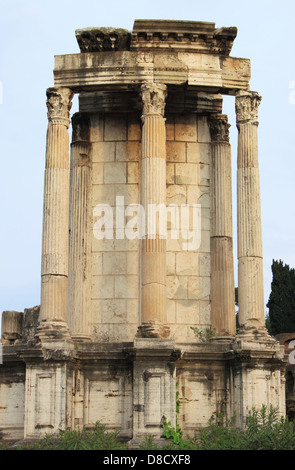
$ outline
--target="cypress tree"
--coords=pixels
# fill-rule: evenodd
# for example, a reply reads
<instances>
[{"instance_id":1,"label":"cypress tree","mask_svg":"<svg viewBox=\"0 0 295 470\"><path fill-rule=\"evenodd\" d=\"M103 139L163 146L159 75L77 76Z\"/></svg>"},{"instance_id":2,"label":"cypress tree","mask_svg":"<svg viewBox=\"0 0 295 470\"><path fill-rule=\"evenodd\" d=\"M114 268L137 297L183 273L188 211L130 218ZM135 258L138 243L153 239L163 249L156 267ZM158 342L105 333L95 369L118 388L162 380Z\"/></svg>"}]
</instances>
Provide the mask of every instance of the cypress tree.
<instances>
[{"instance_id":1,"label":"cypress tree","mask_svg":"<svg viewBox=\"0 0 295 470\"><path fill-rule=\"evenodd\" d=\"M272 272L273 278L271 286L272 290L267 305L269 309L269 318L270 334L275 335L281 333L288 333L295 332L295 270L291 268L280 260L280 261L273 260L272 265Z\"/></svg>"}]
</instances>

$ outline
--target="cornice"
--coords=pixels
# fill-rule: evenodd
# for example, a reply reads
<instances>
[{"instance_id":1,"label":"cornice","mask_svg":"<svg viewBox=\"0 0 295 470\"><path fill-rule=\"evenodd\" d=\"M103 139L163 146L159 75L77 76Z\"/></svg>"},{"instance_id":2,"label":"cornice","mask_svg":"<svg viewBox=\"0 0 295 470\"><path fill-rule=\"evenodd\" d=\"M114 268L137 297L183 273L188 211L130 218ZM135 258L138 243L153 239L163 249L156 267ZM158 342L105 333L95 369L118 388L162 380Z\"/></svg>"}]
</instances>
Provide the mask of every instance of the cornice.
<instances>
[{"instance_id":1,"label":"cornice","mask_svg":"<svg viewBox=\"0 0 295 470\"><path fill-rule=\"evenodd\" d=\"M135 20L132 32L121 28L109 28L104 27L79 29L75 32L77 40L81 53L128 50L159 50L190 51L228 56L230 53L237 34L237 27L229 27L215 28L215 23L207 22L162 20Z\"/></svg>"}]
</instances>

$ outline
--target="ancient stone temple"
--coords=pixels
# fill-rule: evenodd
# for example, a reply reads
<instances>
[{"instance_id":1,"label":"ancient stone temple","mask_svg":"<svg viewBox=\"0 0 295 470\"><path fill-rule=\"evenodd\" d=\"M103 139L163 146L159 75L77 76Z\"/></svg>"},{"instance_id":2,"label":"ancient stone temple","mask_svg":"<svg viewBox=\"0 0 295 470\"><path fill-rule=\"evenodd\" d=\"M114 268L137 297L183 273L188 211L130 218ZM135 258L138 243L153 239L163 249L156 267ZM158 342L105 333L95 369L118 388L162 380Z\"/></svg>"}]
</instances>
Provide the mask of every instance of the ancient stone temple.
<instances>
[{"instance_id":1,"label":"ancient stone temple","mask_svg":"<svg viewBox=\"0 0 295 470\"><path fill-rule=\"evenodd\" d=\"M75 31L81 53L55 56L53 87L47 89L48 128L46 144L41 289L41 306L21 312L4 312L2 318L3 363L0 367L0 431L5 438L36 438L60 429L92 426L98 420L112 430L119 429L122 437L135 442L148 434L161 437L163 417L176 424L176 391L180 402L177 422L187 434L207 425L211 416L220 411L230 418L236 413L238 426L242 426L250 408L273 404L285 415L284 354L278 342L268 335L264 321L263 270L257 135L260 94L250 90L250 61L229 56L238 30L233 27L216 28L214 23L186 21L135 20L132 32L123 29L91 28ZM227 116L223 114L223 95L230 95L235 102L238 133L237 170L237 213L239 314L236 328L232 214L231 151ZM71 104L74 94L79 94L79 111L70 117Z\"/></svg>"}]
</instances>

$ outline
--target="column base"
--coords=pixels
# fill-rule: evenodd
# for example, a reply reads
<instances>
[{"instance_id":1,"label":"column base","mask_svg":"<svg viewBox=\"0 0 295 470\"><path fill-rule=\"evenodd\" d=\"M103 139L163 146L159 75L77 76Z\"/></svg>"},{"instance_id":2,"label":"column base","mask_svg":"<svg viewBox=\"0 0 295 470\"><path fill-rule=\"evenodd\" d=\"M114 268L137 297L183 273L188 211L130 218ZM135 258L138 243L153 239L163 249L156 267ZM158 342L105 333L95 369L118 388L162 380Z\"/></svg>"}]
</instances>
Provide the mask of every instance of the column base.
<instances>
[{"instance_id":1,"label":"column base","mask_svg":"<svg viewBox=\"0 0 295 470\"><path fill-rule=\"evenodd\" d=\"M36 333L36 337L41 343L43 348L48 349L68 349L72 341L69 329L67 323L63 322L41 322L37 328Z\"/></svg>"},{"instance_id":2,"label":"column base","mask_svg":"<svg viewBox=\"0 0 295 470\"><path fill-rule=\"evenodd\" d=\"M170 334L170 329L167 325L151 323L143 323L142 325L138 327L137 335L135 335L139 338L160 338L165 339L169 338Z\"/></svg>"},{"instance_id":3,"label":"column base","mask_svg":"<svg viewBox=\"0 0 295 470\"><path fill-rule=\"evenodd\" d=\"M274 338L269 335L268 331L265 327L261 327L249 326L250 327L242 326L244 327L240 327L237 331L236 338L237 341L246 341L255 342L260 341L265 342L265 341L273 343L277 343L277 342Z\"/></svg>"},{"instance_id":4,"label":"column base","mask_svg":"<svg viewBox=\"0 0 295 470\"><path fill-rule=\"evenodd\" d=\"M90 336L84 335L80 334L82 335L72 335L71 337L73 342L77 342L81 343L81 342L85 343L87 342L91 342L92 340Z\"/></svg>"},{"instance_id":5,"label":"column base","mask_svg":"<svg viewBox=\"0 0 295 470\"><path fill-rule=\"evenodd\" d=\"M267 329L263 327L258 329L253 327L247 328L240 328L238 331L233 344L233 350L246 350L250 352L267 351L272 353L274 359L275 357L279 360L284 360L284 346L279 343L276 339L269 335Z\"/></svg>"},{"instance_id":6,"label":"column base","mask_svg":"<svg viewBox=\"0 0 295 470\"><path fill-rule=\"evenodd\" d=\"M222 335L213 337L211 341L215 343L231 344L235 339L235 336L226 335L220 336Z\"/></svg>"}]
</instances>

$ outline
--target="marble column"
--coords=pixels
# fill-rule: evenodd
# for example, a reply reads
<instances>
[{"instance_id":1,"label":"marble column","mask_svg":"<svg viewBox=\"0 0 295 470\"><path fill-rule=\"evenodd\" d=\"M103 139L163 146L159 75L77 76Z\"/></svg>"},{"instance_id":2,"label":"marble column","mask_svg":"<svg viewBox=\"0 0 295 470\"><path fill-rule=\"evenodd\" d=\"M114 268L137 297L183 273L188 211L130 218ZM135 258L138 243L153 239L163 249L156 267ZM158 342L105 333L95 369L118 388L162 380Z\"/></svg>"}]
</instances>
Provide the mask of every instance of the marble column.
<instances>
[{"instance_id":1,"label":"marble column","mask_svg":"<svg viewBox=\"0 0 295 470\"><path fill-rule=\"evenodd\" d=\"M229 141L229 126L227 116L219 114L210 117L209 121L212 145L211 182L212 193L211 196L212 205L211 240L211 326L215 329L218 336L233 336L236 330L235 309L234 286L233 250L232 229L232 193L231 170L231 147Z\"/></svg>"},{"instance_id":2,"label":"marble column","mask_svg":"<svg viewBox=\"0 0 295 470\"><path fill-rule=\"evenodd\" d=\"M90 211L91 205L91 179L90 156L91 145L89 140L90 128L89 117L76 112L72 119L72 136L70 166L70 193L69 238L69 325L72 338L80 341L90 339L89 327L91 306L91 245L90 234L92 233L91 226L91 215Z\"/></svg>"},{"instance_id":3,"label":"marble column","mask_svg":"<svg viewBox=\"0 0 295 470\"><path fill-rule=\"evenodd\" d=\"M138 330L143 337L158 337L167 338L169 334L169 329L166 324L167 320L166 315L166 238L165 227L161 227L161 223L156 223L153 217L154 209L159 208L159 219L163 220L161 216L161 210L166 210L166 135L164 114L166 93L166 86L162 84L146 83L141 86L141 95L143 103L142 124L141 195L141 204L145 212L145 230L141 242L141 325Z\"/></svg>"},{"instance_id":4,"label":"marble column","mask_svg":"<svg viewBox=\"0 0 295 470\"><path fill-rule=\"evenodd\" d=\"M68 289L68 244L69 222L69 141L68 130L70 122L69 117L73 92L67 88L48 88L47 93L48 123L46 150L46 159L44 189L43 226L41 279L41 302L39 336L48 335L52 336L52 332L58 332L60 336L68 336Z\"/></svg>"},{"instance_id":5,"label":"marble column","mask_svg":"<svg viewBox=\"0 0 295 470\"><path fill-rule=\"evenodd\" d=\"M262 239L259 174L258 159L258 109L261 99L257 92L239 91L236 95L236 116L238 132L238 158L237 181L238 221L238 276L239 320L241 331L265 330L264 306L263 269Z\"/></svg>"}]
</instances>

